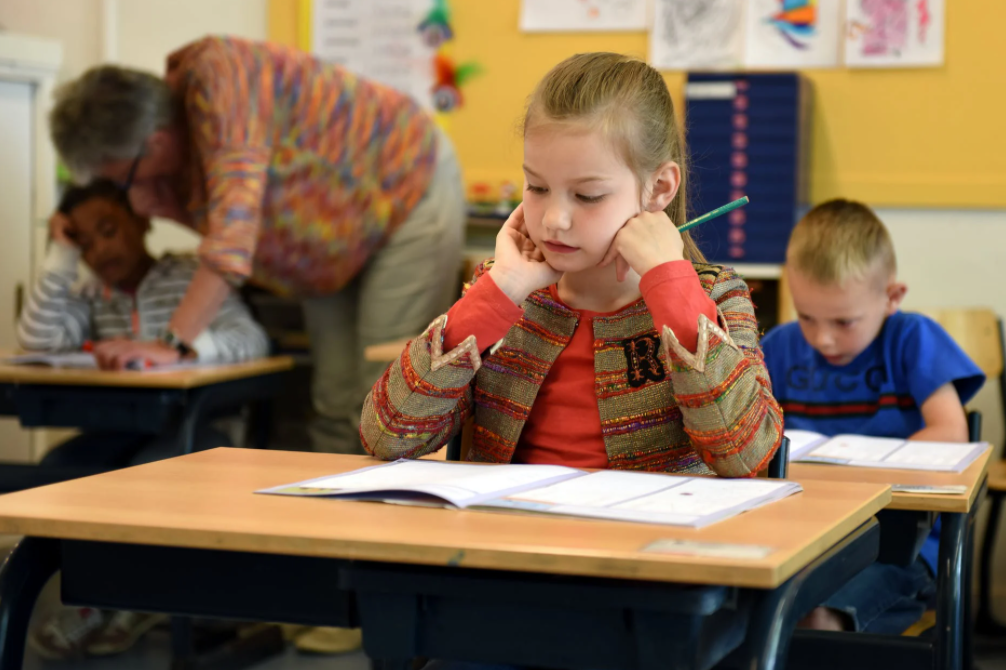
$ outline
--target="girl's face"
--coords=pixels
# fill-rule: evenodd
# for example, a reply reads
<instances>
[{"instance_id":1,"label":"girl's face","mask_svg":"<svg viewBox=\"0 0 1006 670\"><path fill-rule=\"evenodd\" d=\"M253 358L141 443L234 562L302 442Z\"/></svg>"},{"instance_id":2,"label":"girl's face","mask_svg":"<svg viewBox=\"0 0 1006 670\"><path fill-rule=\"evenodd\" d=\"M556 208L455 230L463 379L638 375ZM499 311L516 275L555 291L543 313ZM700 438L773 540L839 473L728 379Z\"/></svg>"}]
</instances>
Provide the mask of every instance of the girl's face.
<instances>
[{"instance_id":1,"label":"girl's face","mask_svg":"<svg viewBox=\"0 0 1006 670\"><path fill-rule=\"evenodd\" d=\"M637 178L600 131L552 126L533 130L526 135L524 145L524 216L529 237L543 253L548 264L560 272L572 273L595 268L604 257L617 233L627 221L641 211L641 194Z\"/></svg>"}]
</instances>

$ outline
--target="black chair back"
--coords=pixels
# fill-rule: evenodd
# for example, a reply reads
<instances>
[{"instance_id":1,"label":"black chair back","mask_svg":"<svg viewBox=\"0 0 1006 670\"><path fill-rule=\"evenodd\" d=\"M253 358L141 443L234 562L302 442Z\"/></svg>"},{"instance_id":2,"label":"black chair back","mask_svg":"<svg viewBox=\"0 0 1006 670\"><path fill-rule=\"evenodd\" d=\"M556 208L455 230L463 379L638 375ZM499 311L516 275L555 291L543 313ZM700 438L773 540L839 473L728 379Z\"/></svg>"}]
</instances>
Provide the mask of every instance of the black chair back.
<instances>
[{"instance_id":1,"label":"black chair back","mask_svg":"<svg viewBox=\"0 0 1006 670\"><path fill-rule=\"evenodd\" d=\"M768 477L776 479L786 479L788 472L789 453L790 441L788 437L783 436L780 444L768 467Z\"/></svg>"},{"instance_id":2,"label":"black chair back","mask_svg":"<svg viewBox=\"0 0 1006 670\"><path fill-rule=\"evenodd\" d=\"M968 439L971 442L981 442L982 426L982 416L980 411L971 411L967 413Z\"/></svg>"}]
</instances>

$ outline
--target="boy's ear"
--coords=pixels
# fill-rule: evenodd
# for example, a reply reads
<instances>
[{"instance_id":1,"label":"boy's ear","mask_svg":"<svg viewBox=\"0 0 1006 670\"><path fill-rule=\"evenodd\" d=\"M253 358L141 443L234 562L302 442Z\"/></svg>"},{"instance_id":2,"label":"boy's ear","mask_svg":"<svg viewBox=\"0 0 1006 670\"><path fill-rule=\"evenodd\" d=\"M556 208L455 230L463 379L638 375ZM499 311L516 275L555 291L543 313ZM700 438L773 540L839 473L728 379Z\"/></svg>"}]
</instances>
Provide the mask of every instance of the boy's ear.
<instances>
[{"instance_id":1,"label":"boy's ear","mask_svg":"<svg viewBox=\"0 0 1006 670\"><path fill-rule=\"evenodd\" d=\"M651 177L644 207L646 211L655 212L663 211L671 202L677 193L681 182L681 171L678 164L670 161L660 166Z\"/></svg>"},{"instance_id":2,"label":"boy's ear","mask_svg":"<svg viewBox=\"0 0 1006 670\"><path fill-rule=\"evenodd\" d=\"M905 283L893 281L887 286L887 295L888 299L887 310L887 315L892 315L898 310L906 294L908 289Z\"/></svg>"}]
</instances>

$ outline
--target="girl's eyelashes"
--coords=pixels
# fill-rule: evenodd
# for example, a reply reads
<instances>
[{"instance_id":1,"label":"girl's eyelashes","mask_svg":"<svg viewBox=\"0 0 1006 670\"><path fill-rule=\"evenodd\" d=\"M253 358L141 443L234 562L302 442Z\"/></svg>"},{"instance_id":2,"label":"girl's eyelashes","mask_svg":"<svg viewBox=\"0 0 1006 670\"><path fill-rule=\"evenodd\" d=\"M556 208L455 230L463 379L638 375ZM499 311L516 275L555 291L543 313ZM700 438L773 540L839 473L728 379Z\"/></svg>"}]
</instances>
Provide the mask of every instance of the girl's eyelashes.
<instances>
[{"instance_id":1,"label":"girl's eyelashes","mask_svg":"<svg viewBox=\"0 0 1006 670\"><path fill-rule=\"evenodd\" d=\"M606 194L591 196L580 194L576 194L575 196L578 201L587 204L591 204L598 203L606 197ZM548 188L527 184L526 191L533 194L541 195L548 192Z\"/></svg>"}]
</instances>

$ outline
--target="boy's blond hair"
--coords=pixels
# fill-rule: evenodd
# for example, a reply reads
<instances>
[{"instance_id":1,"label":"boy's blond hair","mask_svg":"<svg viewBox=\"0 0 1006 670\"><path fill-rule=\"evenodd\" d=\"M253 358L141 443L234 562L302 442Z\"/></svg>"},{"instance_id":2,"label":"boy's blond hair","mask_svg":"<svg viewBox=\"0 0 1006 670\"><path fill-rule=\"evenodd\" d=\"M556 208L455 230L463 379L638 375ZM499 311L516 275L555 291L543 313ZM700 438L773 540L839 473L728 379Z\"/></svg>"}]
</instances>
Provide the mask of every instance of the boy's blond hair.
<instances>
[{"instance_id":1,"label":"boy's blond hair","mask_svg":"<svg viewBox=\"0 0 1006 670\"><path fill-rule=\"evenodd\" d=\"M897 268L893 244L886 228L870 208L861 203L843 199L834 199L816 206L805 215L793 229L787 249L786 264L813 282L823 285L841 285L851 279L862 279L875 272L884 281L895 275Z\"/></svg>"}]
</instances>

